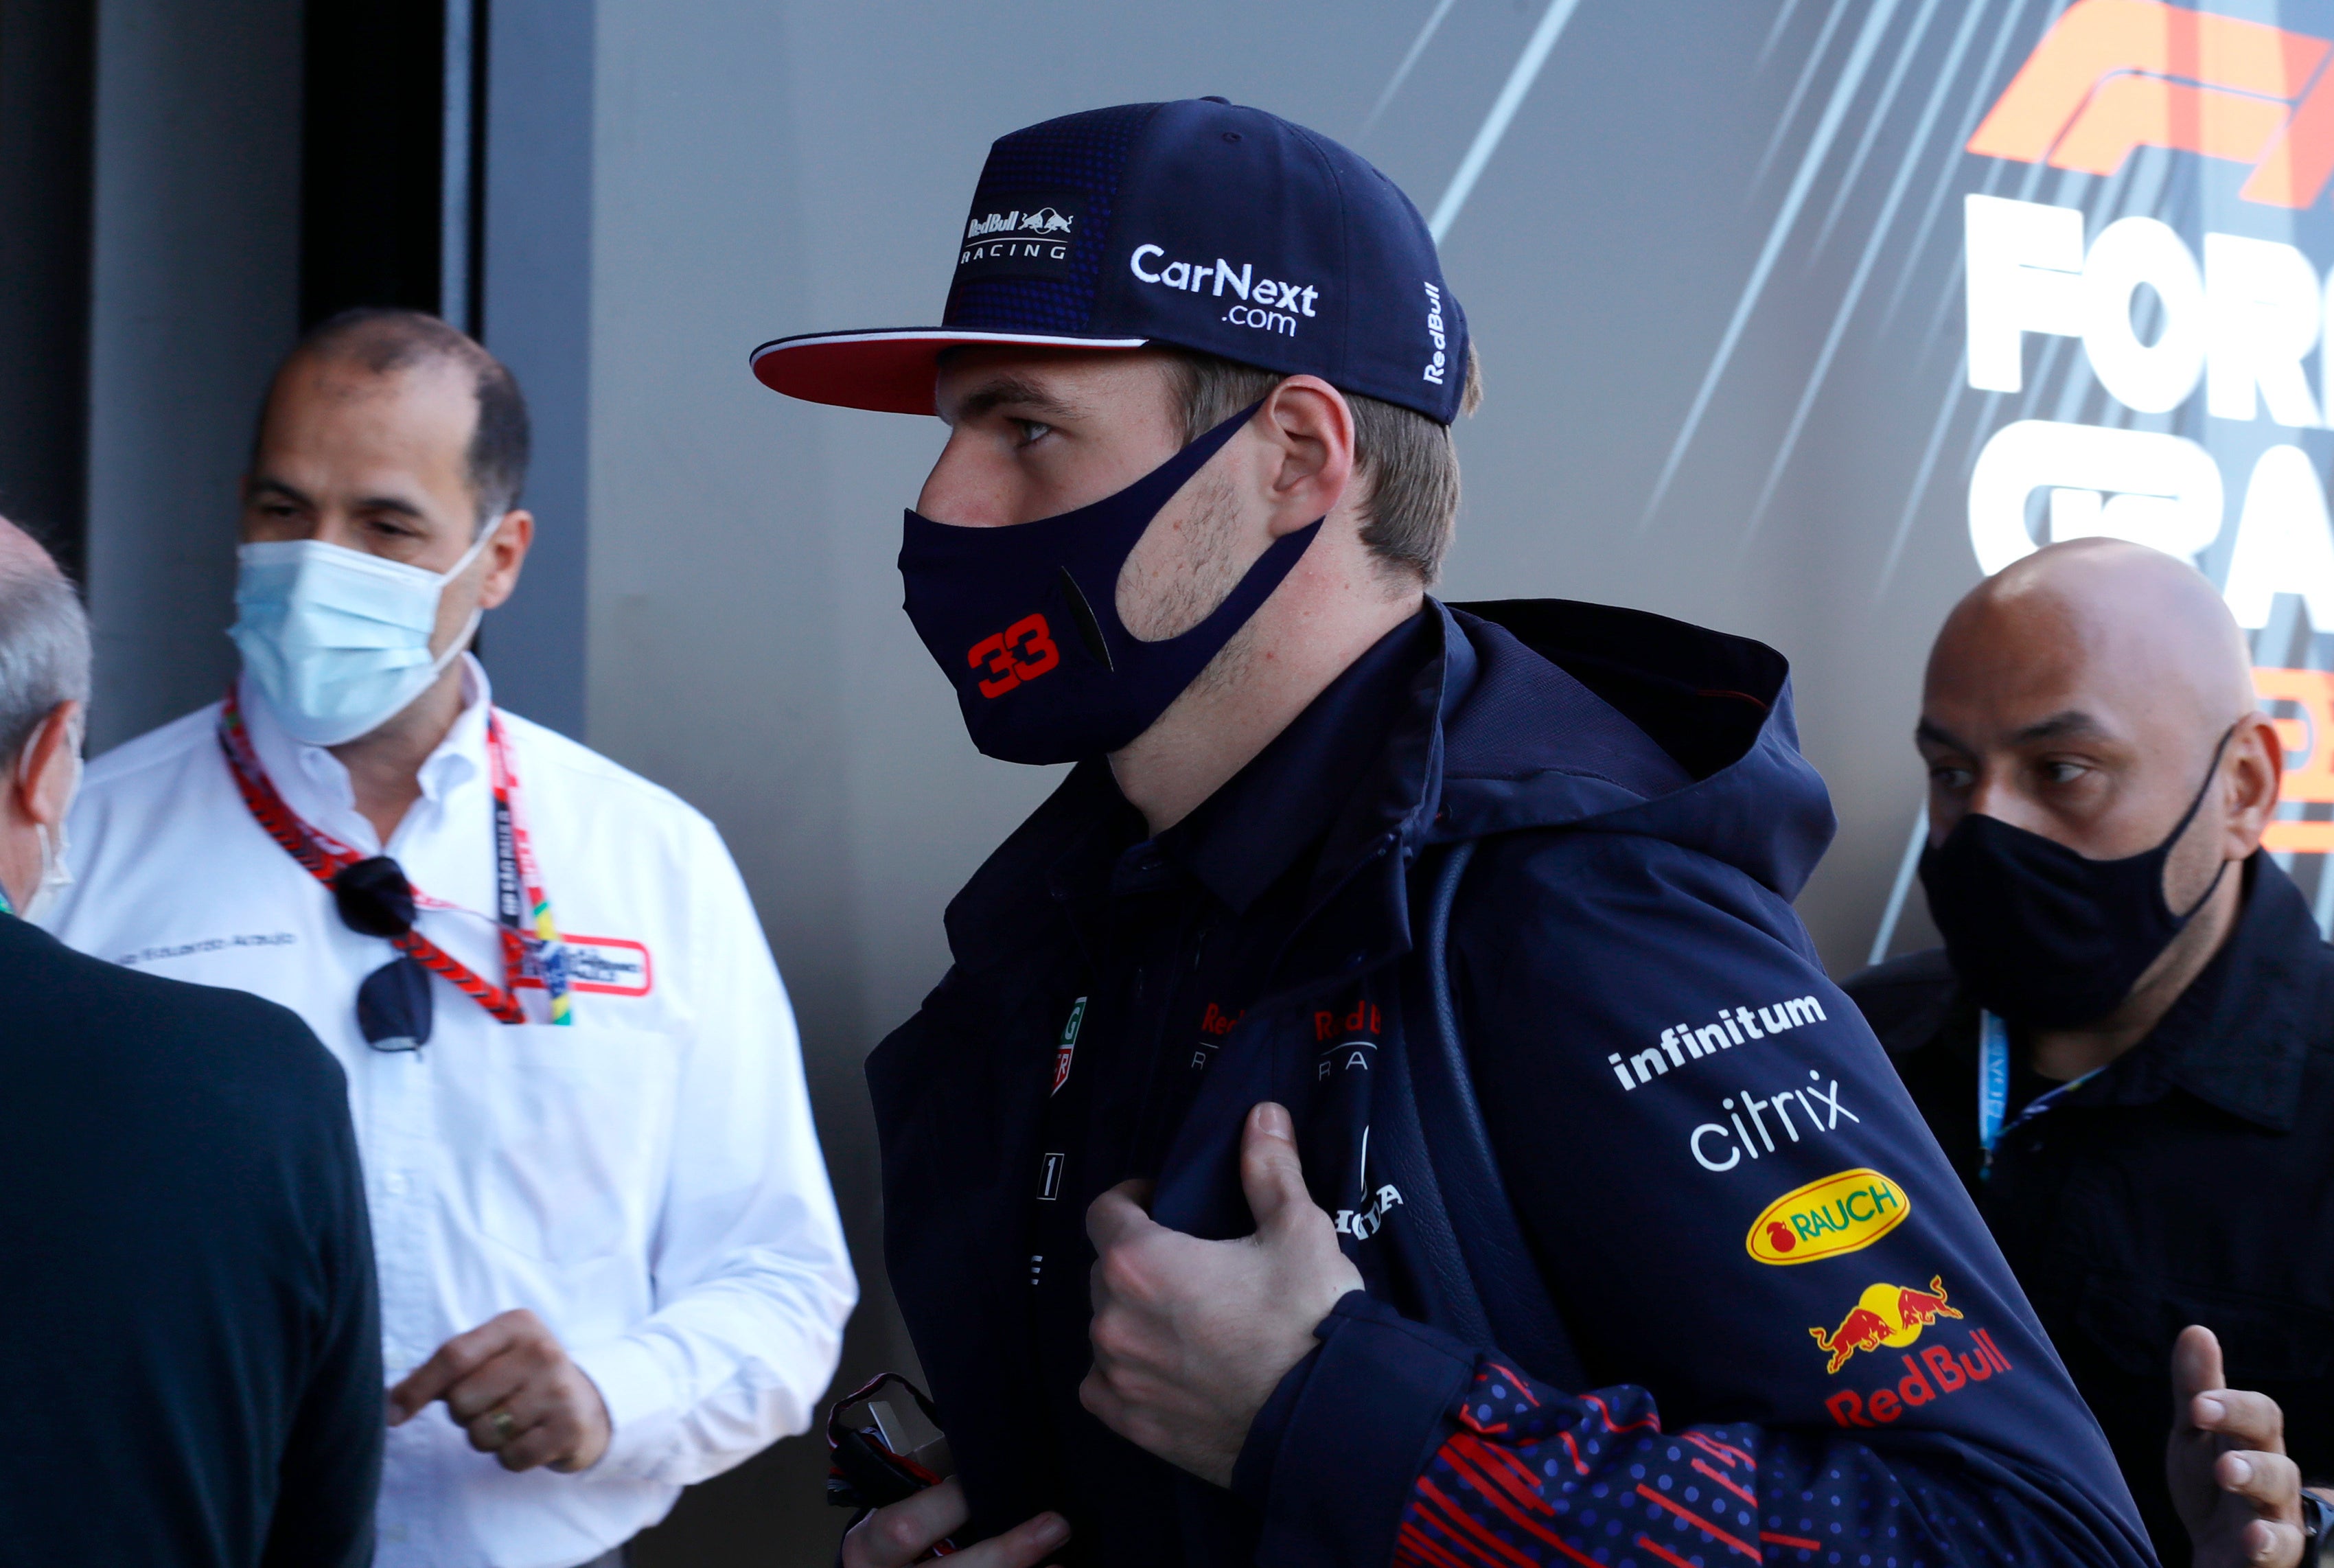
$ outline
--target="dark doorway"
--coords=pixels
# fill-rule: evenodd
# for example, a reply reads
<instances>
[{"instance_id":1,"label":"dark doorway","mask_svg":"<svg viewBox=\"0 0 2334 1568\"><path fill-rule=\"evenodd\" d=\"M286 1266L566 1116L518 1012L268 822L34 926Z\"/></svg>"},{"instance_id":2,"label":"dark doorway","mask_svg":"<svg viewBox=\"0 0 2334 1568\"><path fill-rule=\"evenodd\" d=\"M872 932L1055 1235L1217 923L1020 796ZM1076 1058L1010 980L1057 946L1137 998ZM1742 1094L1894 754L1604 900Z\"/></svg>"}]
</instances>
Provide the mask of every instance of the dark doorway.
<instances>
[{"instance_id":1,"label":"dark doorway","mask_svg":"<svg viewBox=\"0 0 2334 1568\"><path fill-rule=\"evenodd\" d=\"M0 512L35 534L78 581L85 560L88 374L95 16L95 0L0 0Z\"/></svg>"},{"instance_id":2,"label":"dark doorway","mask_svg":"<svg viewBox=\"0 0 2334 1568\"><path fill-rule=\"evenodd\" d=\"M484 39L484 0L308 0L305 25L301 324L304 328L352 305L394 305L430 311L476 333L477 158Z\"/></svg>"}]
</instances>

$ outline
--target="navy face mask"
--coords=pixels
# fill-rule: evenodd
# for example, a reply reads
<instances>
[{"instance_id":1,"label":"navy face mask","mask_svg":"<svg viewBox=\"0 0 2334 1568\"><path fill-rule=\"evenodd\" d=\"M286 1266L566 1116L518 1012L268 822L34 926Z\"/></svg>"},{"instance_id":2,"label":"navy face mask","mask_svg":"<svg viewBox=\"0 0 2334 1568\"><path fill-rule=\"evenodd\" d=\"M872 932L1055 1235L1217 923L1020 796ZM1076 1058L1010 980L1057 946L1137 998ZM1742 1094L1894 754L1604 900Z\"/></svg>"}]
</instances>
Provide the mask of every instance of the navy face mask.
<instances>
[{"instance_id":1,"label":"navy face mask","mask_svg":"<svg viewBox=\"0 0 2334 1568\"><path fill-rule=\"evenodd\" d=\"M2196 816L2229 736L2224 734L2203 786L2170 834L2149 851L2114 860L2088 859L2064 845L1990 816L1966 815L1941 844L1924 851L1919 875L1955 974L1986 1009L2011 1021L2040 1028L2072 1028L2112 1012L2217 886L2227 863L2190 910L2175 913L2163 896L2163 872L2170 852Z\"/></svg>"},{"instance_id":2,"label":"navy face mask","mask_svg":"<svg viewBox=\"0 0 2334 1568\"><path fill-rule=\"evenodd\" d=\"M1091 505L1040 520L1004 527L950 526L906 511L899 565L905 585L904 608L926 646L956 687L968 731L979 750L1002 760L1036 764L1075 761L1116 750L1146 731L1252 615L1296 565L1320 528L1320 520L1272 544L1210 615L1180 635L1146 643L1129 634L1114 608L1119 573L1158 512L1244 424L1260 403L1228 419L1124 489Z\"/></svg>"}]
</instances>

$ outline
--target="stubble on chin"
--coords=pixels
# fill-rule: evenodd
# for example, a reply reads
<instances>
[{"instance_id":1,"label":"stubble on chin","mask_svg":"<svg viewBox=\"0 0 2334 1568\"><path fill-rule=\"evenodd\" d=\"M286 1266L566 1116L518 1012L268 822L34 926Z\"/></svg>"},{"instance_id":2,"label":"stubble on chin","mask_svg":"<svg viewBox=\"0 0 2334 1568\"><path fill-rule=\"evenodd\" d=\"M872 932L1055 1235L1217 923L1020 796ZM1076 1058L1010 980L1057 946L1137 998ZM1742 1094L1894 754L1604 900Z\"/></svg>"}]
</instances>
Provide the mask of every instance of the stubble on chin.
<instances>
[{"instance_id":1,"label":"stubble on chin","mask_svg":"<svg viewBox=\"0 0 2334 1568\"><path fill-rule=\"evenodd\" d=\"M1123 567L1116 593L1118 613L1128 632L1141 641L1162 641L1194 629L1228 598L1253 562L1239 558L1240 519L1230 479L1202 469L1154 522ZM1181 509L1181 517L1170 525L1167 511ZM1220 653L1210 670L1225 662Z\"/></svg>"}]
</instances>

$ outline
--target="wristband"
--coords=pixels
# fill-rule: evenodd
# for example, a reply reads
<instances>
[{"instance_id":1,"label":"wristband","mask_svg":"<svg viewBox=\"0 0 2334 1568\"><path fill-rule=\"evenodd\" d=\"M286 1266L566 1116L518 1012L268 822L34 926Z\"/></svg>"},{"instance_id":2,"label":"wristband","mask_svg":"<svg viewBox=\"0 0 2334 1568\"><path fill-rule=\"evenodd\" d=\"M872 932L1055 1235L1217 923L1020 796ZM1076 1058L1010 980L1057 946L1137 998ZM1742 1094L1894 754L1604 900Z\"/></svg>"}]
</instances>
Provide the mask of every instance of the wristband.
<instances>
[{"instance_id":1,"label":"wristband","mask_svg":"<svg viewBox=\"0 0 2334 1568\"><path fill-rule=\"evenodd\" d=\"M2334 1568L2334 1505L2305 1487L2300 1497L2304 1540L2300 1562L2303 1568Z\"/></svg>"}]
</instances>

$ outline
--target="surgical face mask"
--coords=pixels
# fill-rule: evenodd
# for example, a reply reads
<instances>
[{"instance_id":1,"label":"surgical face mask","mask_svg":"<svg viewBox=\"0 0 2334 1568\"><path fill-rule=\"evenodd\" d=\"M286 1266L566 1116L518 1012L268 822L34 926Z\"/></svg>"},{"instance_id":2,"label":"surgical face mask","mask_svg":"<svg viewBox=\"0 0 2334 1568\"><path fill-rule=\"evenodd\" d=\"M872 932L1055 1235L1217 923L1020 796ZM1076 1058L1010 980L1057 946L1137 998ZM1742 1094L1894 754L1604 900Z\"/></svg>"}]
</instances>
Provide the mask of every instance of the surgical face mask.
<instances>
[{"instance_id":1,"label":"surgical face mask","mask_svg":"<svg viewBox=\"0 0 2334 1568\"><path fill-rule=\"evenodd\" d=\"M68 788L63 812L53 831L45 824L34 824L41 848L40 879L21 913L23 919L38 924L53 907L59 894L75 880L67 863L69 838L66 823L73 799L77 796L82 774L82 731L78 724L68 743L72 760L72 782ZM5 905L5 896L0 895L0 905Z\"/></svg>"},{"instance_id":2,"label":"surgical face mask","mask_svg":"<svg viewBox=\"0 0 2334 1568\"><path fill-rule=\"evenodd\" d=\"M1956 976L1986 1009L2015 1023L2044 1029L2069 1028L2100 1020L2114 1011L2216 888L2227 863L2189 910L2175 913L2164 899L2163 873L2171 850L2192 823L2217 773L2225 734L2203 786L2170 834L2149 851L2114 860L2092 860L2050 839L1993 818L1974 814L1963 818L1942 843L1924 851L1919 869L1931 910Z\"/></svg>"},{"instance_id":3,"label":"surgical face mask","mask_svg":"<svg viewBox=\"0 0 2334 1568\"><path fill-rule=\"evenodd\" d=\"M41 847L42 860L40 879L22 915L25 920L38 924L53 908L62 890L75 880L65 860L69 850L69 832L62 818L53 832L45 824L35 824Z\"/></svg>"},{"instance_id":4,"label":"surgical face mask","mask_svg":"<svg viewBox=\"0 0 2334 1568\"><path fill-rule=\"evenodd\" d=\"M428 688L467 644L481 616L477 610L441 655L429 648L444 588L470 567L494 536L489 525L454 566L442 575L313 539L246 544L238 550L237 619L230 632L249 673L288 732L307 744L330 747L364 735L392 718Z\"/></svg>"},{"instance_id":5,"label":"surgical face mask","mask_svg":"<svg viewBox=\"0 0 2334 1568\"><path fill-rule=\"evenodd\" d=\"M1123 567L1159 511L1254 413L1254 407L1230 418L1126 488L1094 504L1048 518L1006 527L950 526L907 510L899 566L905 584L905 609L925 645L955 686L967 728L979 750L1001 760L1035 764L1075 761L1120 750L1147 730L1236 634L1294 567L1320 528L1320 521L1273 542L1211 614L1178 636L1143 642L1127 630L1116 612L1116 586Z\"/></svg>"}]
</instances>

